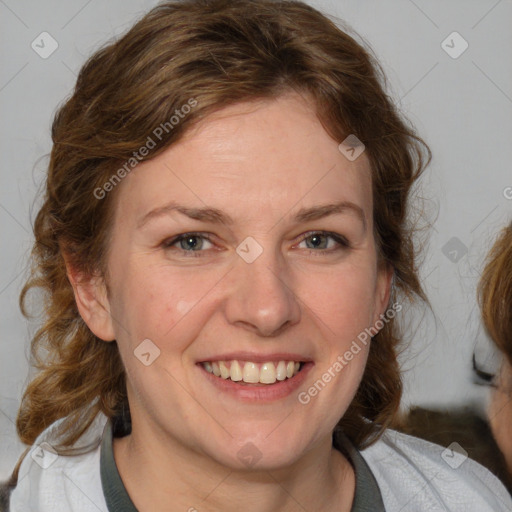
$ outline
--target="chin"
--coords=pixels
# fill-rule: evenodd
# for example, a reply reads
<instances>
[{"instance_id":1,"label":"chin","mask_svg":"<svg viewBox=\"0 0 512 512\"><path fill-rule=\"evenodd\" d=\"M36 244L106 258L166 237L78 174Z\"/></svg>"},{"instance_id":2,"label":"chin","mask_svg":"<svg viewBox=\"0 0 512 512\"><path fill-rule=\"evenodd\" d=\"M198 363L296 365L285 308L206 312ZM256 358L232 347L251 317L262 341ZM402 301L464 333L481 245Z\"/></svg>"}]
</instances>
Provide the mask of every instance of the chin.
<instances>
[{"instance_id":1,"label":"chin","mask_svg":"<svg viewBox=\"0 0 512 512\"><path fill-rule=\"evenodd\" d=\"M289 435L277 435L273 437L266 434L263 437L261 434L253 436L235 436L229 443L224 445L224 448L221 453L218 450L219 444L216 445L217 451L212 453L212 456L221 464L233 470L266 471L282 469L293 465L301 455L305 448L298 440L291 439Z\"/></svg>"}]
</instances>

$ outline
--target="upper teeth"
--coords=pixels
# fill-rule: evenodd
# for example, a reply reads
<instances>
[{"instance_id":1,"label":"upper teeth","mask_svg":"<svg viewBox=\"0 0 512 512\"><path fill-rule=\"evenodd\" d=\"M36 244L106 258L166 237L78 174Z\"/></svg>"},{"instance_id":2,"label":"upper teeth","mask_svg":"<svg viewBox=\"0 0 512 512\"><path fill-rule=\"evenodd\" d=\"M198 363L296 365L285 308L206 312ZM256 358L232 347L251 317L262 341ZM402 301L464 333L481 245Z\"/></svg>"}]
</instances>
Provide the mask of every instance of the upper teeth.
<instances>
[{"instance_id":1,"label":"upper teeth","mask_svg":"<svg viewBox=\"0 0 512 512\"><path fill-rule=\"evenodd\" d=\"M277 365L273 362L267 362L260 364L248 361L247 362L234 360L232 361L222 361L206 362L202 363L203 367L209 372L218 377L225 379L229 378L233 381L242 381L248 383L254 383L273 384L277 380L282 381L295 375L299 370L300 366L300 362L288 361L279 361Z\"/></svg>"}]
</instances>

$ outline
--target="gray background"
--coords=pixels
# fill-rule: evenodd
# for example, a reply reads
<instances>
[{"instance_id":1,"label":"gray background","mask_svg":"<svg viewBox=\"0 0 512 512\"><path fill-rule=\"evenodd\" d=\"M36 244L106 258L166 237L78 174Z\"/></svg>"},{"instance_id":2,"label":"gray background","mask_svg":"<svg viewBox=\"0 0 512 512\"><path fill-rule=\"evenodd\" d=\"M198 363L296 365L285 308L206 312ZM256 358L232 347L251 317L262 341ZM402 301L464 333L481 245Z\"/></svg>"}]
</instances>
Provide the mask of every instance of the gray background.
<instances>
[{"instance_id":1,"label":"gray background","mask_svg":"<svg viewBox=\"0 0 512 512\"><path fill-rule=\"evenodd\" d=\"M475 288L485 254L500 227L512 218L512 141L512 0L434 1L406 0L366 1L321 0L309 3L345 21L371 45L388 75L391 94L431 147L435 158L422 182L422 194L428 200L423 207L434 224L425 254L421 274L434 311L412 311L414 320L405 333L409 346L402 357L406 387L404 406L411 404L454 406L471 403L484 409L488 390L472 383L470 359L477 340L486 341L480 327L475 300ZM28 380L28 347L36 322L26 322L19 312L18 297L26 272L27 258L31 243L31 220L37 210L37 190L41 186L50 146L50 126L55 107L69 95L83 60L109 38L121 34L156 2L138 0L32 1L0 0L0 112L1 189L0 218L3 262L0 275L0 306L1 324L0 351L0 478L7 476L23 447L15 437L14 420L22 391ZM30 46L44 30L58 42L58 49L44 60ZM456 30L470 46L457 58L452 58L440 44ZM446 40L452 53L462 48L462 40L453 37ZM46 38L46 51L51 46Z\"/></svg>"}]
</instances>

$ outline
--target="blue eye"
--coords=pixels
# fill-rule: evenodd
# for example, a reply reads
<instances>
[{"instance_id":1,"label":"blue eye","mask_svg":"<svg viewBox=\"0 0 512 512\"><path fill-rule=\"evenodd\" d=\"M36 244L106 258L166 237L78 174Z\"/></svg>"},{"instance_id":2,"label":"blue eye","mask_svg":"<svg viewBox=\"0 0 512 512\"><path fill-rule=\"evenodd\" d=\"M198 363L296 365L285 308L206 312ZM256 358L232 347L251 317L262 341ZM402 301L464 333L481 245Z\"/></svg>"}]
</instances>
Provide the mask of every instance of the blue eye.
<instances>
[{"instance_id":1,"label":"blue eye","mask_svg":"<svg viewBox=\"0 0 512 512\"><path fill-rule=\"evenodd\" d=\"M317 249L330 251L345 247L349 247L348 241L343 237L334 233L326 232L314 232L312 233L308 233L304 236L299 245L305 242L307 249L315 250Z\"/></svg>"},{"instance_id":2,"label":"blue eye","mask_svg":"<svg viewBox=\"0 0 512 512\"><path fill-rule=\"evenodd\" d=\"M200 252L205 249L209 249L213 247L213 246L208 237L203 234L189 233L185 233L174 238L168 241L166 241L162 244L164 248L170 248L176 246L177 249L182 251L186 253L196 252Z\"/></svg>"}]
</instances>

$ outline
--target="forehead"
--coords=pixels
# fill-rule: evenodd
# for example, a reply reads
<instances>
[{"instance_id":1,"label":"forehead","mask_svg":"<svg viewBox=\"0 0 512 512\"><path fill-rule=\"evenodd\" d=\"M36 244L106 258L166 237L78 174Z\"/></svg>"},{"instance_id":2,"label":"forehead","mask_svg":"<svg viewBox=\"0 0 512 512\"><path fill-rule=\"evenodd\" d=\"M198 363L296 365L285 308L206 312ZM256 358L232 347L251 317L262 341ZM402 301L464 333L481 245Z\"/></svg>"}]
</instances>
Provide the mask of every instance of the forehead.
<instances>
[{"instance_id":1,"label":"forehead","mask_svg":"<svg viewBox=\"0 0 512 512\"><path fill-rule=\"evenodd\" d=\"M314 105L295 93L274 99L233 105L211 115L189 130L181 140L156 157L138 165L121 184L119 207L127 215L141 216L147 209L176 199L197 206L210 206L224 210L236 218L240 215L256 217L266 210L276 213L291 209L343 200L355 202L371 217L371 181L368 161L364 153L354 161L349 161L338 149L339 142L332 139L317 118Z\"/></svg>"}]
</instances>

